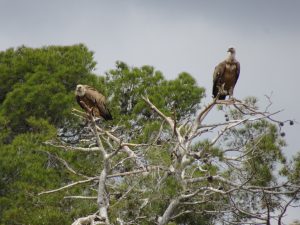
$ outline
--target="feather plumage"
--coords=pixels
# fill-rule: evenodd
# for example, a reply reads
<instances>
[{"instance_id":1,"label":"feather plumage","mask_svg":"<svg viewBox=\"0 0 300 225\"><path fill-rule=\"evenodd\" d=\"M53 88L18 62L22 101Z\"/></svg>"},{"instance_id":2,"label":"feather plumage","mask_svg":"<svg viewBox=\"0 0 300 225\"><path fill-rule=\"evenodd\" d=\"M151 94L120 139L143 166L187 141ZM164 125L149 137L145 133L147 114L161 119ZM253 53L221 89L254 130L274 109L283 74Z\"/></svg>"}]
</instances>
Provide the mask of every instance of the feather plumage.
<instances>
[{"instance_id":1,"label":"feather plumage","mask_svg":"<svg viewBox=\"0 0 300 225\"><path fill-rule=\"evenodd\" d=\"M229 58L220 63L216 66L213 75L213 88L212 93L214 98L218 97L219 100L225 100L225 99L227 95L232 96L233 94L234 88L236 84L239 77L240 71L240 63L233 57ZM234 51L232 54L236 54L235 53L234 48L233 50L229 49L228 52L233 51Z\"/></svg>"},{"instance_id":2,"label":"feather plumage","mask_svg":"<svg viewBox=\"0 0 300 225\"><path fill-rule=\"evenodd\" d=\"M75 93L77 102L82 108L86 110L82 103L80 102L84 102L87 107L92 111L92 115L96 117L101 117L105 119L106 120L112 120L112 116L106 104L106 99L104 95L103 95L95 89L94 88L87 85L77 85Z\"/></svg>"}]
</instances>

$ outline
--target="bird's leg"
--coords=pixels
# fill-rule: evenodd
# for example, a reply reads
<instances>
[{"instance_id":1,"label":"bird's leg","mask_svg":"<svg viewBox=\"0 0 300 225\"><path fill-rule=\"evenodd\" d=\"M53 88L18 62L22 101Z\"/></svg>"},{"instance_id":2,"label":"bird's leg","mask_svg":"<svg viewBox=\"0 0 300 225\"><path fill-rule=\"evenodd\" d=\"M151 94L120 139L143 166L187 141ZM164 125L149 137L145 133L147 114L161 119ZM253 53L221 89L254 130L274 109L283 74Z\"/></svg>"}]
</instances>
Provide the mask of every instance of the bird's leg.
<instances>
[{"instance_id":1,"label":"bird's leg","mask_svg":"<svg viewBox=\"0 0 300 225\"><path fill-rule=\"evenodd\" d=\"M229 99L233 100L234 99L233 96L233 88L231 87L229 91Z\"/></svg>"}]
</instances>

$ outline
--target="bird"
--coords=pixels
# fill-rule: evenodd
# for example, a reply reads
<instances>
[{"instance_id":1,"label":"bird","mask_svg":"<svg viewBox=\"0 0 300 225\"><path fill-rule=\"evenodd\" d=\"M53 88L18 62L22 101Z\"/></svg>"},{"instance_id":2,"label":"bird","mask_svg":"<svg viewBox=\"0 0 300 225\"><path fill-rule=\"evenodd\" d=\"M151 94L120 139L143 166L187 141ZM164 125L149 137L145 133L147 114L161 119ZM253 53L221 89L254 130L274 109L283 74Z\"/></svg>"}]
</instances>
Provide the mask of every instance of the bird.
<instances>
[{"instance_id":1,"label":"bird","mask_svg":"<svg viewBox=\"0 0 300 225\"><path fill-rule=\"evenodd\" d=\"M240 71L240 64L236 59L235 54L236 56L236 50L232 47L230 47L227 52L228 52L228 57L223 61L216 66L213 75L213 88L212 95L213 93L213 98L217 98L218 96L218 100L225 100L227 95L229 95L229 99L233 97L233 91L239 77Z\"/></svg>"},{"instance_id":2,"label":"bird","mask_svg":"<svg viewBox=\"0 0 300 225\"><path fill-rule=\"evenodd\" d=\"M106 99L104 95L99 92L94 88L87 85L78 84L76 87L75 94L77 102L87 113L91 113L94 117L101 117L105 120L111 120L113 119L111 114L106 104Z\"/></svg>"}]
</instances>

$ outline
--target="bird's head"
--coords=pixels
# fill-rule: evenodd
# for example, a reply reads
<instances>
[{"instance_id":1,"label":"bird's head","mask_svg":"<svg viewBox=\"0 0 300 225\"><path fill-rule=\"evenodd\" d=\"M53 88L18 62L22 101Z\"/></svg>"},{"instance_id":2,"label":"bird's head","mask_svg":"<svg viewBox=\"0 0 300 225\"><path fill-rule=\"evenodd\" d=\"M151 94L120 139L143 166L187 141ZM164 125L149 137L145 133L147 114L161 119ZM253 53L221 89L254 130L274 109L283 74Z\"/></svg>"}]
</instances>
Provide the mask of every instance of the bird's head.
<instances>
[{"instance_id":1,"label":"bird's head","mask_svg":"<svg viewBox=\"0 0 300 225\"><path fill-rule=\"evenodd\" d=\"M230 61L235 59L235 55L236 53L235 48L231 47L227 50L228 54L228 58Z\"/></svg>"},{"instance_id":2,"label":"bird's head","mask_svg":"<svg viewBox=\"0 0 300 225\"><path fill-rule=\"evenodd\" d=\"M75 94L79 96L84 96L85 95L85 91L86 91L84 86L80 84L79 83L76 87L76 89Z\"/></svg>"},{"instance_id":3,"label":"bird's head","mask_svg":"<svg viewBox=\"0 0 300 225\"><path fill-rule=\"evenodd\" d=\"M232 53L230 54L235 54L236 51L235 50L233 47L230 47L227 52Z\"/></svg>"}]
</instances>

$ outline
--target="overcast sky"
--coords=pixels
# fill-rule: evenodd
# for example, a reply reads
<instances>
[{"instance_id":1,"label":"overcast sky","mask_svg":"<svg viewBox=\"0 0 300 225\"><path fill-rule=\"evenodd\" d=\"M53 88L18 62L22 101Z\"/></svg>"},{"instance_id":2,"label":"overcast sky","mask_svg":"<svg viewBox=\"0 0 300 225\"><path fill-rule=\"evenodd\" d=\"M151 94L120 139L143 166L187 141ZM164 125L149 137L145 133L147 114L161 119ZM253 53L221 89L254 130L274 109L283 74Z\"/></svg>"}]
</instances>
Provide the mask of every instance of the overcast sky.
<instances>
[{"instance_id":1,"label":"overcast sky","mask_svg":"<svg viewBox=\"0 0 300 225\"><path fill-rule=\"evenodd\" d=\"M158 0L154 1L138 0L85 1L81 0L29 0L25 1L5 0L0 0L0 50L23 45L34 47L39 47L47 45L70 45L82 42L95 52L95 58L98 63L96 73L101 74L108 70L113 68L116 60L121 60L133 66L151 65L163 72L168 79L174 78L182 71L188 72L196 78L199 85L207 89L207 102L211 95L212 73L215 65L225 58L228 47L235 46L237 53L237 58L241 64L241 75L234 93L237 98L243 98L251 95L263 99L265 94L270 95L272 92L273 110L286 109L278 118L300 120L299 92L300 78L300 0L253 0L249 1L235 0L203 1L181 0ZM300 133L300 124L292 127L284 126L289 146L284 149L286 155L290 156L300 150L299 137ZM293 219L300 219L298 207L298 215L296 210L289 210L285 221L289 222Z\"/></svg>"}]
</instances>

